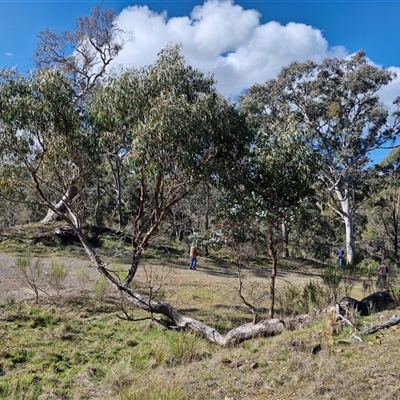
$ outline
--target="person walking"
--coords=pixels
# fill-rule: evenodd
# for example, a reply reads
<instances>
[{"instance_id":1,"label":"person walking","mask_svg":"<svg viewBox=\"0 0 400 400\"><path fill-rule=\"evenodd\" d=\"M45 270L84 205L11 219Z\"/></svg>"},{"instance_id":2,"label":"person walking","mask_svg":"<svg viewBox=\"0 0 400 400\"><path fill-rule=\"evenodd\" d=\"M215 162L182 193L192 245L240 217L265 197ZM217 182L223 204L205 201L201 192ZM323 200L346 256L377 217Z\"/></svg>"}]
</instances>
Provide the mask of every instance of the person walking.
<instances>
[{"instance_id":1,"label":"person walking","mask_svg":"<svg viewBox=\"0 0 400 400\"><path fill-rule=\"evenodd\" d=\"M196 270L197 260L197 250L195 246L191 246L190 249L189 253L190 259L189 269L192 270Z\"/></svg>"},{"instance_id":2,"label":"person walking","mask_svg":"<svg viewBox=\"0 0 400 400\"><path fill-rule=\"evenodd\" d=\"M386 288L387 286L387 275L389 271L388 267L385 262L382 261L378 268L378 272L377 287Z\"/></svg>"},{"instance_id":3,"label":"person walking","mask_svg":"<svg viewBox=\"0 0 400 400\"><path fill-rule=\"evenodd\" d=\"M344 252L340 246L339 246L336 252L337 258L337 263L340 268L342 265L343 258L344 254Z\"/></svg>"}]
</instances>

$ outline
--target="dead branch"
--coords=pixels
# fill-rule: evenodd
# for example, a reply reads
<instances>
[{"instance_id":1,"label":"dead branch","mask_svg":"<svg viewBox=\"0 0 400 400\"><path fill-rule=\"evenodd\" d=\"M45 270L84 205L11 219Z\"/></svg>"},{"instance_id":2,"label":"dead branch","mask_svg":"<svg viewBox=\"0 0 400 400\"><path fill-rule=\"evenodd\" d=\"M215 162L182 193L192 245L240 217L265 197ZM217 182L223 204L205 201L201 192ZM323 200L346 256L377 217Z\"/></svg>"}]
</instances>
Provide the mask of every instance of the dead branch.
<instances>
[{"instance_id":1,"label":"dead branch","mask_svg":"<svg viewBox=\"0 0 400 400\"><path fill-rule=\"evenodd\" d=\"M373 325L365 329L361 332L361 334L366 335L374 333L382 329L383 329L396 325L400 323L400 316L392 316L389 320L385 321L381 324Z\"/></svg>"}]
</instances>

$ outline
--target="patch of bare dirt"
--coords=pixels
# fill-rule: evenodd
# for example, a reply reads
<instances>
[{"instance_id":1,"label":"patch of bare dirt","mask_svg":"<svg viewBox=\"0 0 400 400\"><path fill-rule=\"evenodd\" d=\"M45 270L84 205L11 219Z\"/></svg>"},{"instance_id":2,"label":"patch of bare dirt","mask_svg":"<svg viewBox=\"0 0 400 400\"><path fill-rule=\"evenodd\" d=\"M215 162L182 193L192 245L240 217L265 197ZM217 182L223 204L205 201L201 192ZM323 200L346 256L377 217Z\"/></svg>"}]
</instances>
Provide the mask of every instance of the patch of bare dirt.
<instances>
[{"instance_id":1,"label":"patch of bare dirt","mask_svg":"<svg viewBox=\"0 0 400 400\"><path fill-rule=\"evenodd\" d=\"M68 273L63 284L62 295L73 295L85 289L84 284L88 285L100 277L96 270L88 261L82 260L76 258L72 259L56 257L56 259L48 257L43 257L37 258L33 257L33 263L38 259L43 270L43 276L38 284L39 288L43 289L51 296L56 295L56 290L46 283L46 275L51 267L51 263L55 261L64 265ZM29 286L27 282L18 272L14 267L17 256L10 254L4 253L0 255L0 301L12 300L18 302L34 298L35 296L33 291ZM88 282L84 283L78 277L80 271L87 271ZM41 296L47 296L42 292Z\"/></svg>"},{"instance_id":2,"label":"patch of bare dirt","mask_svg":"<svg viewBox=\"0 0 400 400\"><path fill-rule=\"evenodd\" d=\"M234 269L225 266L220 267L200 256L197 271L189 271L186 259L179 257L173 262L169 262L167 267L160 256L160 260L152 260L151 264L157 265L162 264L168 269L170 275L165 284L167 288L183 282L191 287L214 287L218 290L226 289L227 285L231 287L236 287L237 275ZM95 283L100 278L100 274L87 258L69 257L55 256L33 257L32 262L39 261L44 273L38 286L51 296L57 295L56 290L46 283L46 275L50 270L52 262L63 264L68 272L67 276L63 283L63 287L59 294L63 297L72 297L77 296L85 290L93 292ZM0 301L14 301L19 302L34 299L35 295L25 279L23 279L14 266L18 256L7 253L0 253ZM283 284L288 281L294 284L303 284L309 282L310 275L284 271L279 271L277 284ZM262 273L255 271L249 272L254 278L262 282L269 279L269 269L264 269ZM147 263L143 260L137 275L138 280L146 279L144 270ZM117 269L127 270L129 265L117 265ZM45 298L46 294L41 292L40 297ZM82 274L86 276L85 283L82 279Z\"/></svg>"}]
</instances>

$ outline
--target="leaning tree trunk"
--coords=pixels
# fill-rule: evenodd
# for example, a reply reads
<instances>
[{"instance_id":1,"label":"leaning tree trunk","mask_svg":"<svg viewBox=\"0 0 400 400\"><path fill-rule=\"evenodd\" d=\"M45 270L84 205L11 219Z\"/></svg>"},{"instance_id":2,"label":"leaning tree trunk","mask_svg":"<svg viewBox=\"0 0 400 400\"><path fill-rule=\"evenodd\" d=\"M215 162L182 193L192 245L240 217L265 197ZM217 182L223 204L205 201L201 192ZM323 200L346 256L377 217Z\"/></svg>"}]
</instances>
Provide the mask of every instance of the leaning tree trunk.
<instances>
[{"instance_id":1,"label":"leaning tree trunk","mask_svg":"<svg viewBox=\"0 0 400 400\"><path fill-rule=\"evenodd\" d=\"M143 250L143 246L139 245L136 245L133 250L133 254L131 266L129 271L123 283L124 288L125 287L129 287L130 286L139 266Z\"/></svg>"},{"instance_id":2,"label":"leaning tree trunk","mask_svg":"<svg viewBox=\"0 0 400 400\"><path fill-rule=\"evenodd\" d=\"M312 317L308 315L278 319L273 318L255 323L247 323L231 330L224 336L214 328L202 322L184 315L170 304L154 300L137 292L135 292L123 282L121 282L113 275L108 271L104 263L96 253L89 241L80 229L71 224L70 226L79 238L87 254L100 273L119 290L122 295L130 302L140 309L148 312L152 314L160 314L169 319L163 323L171 329L190 331L195 333L207 339L212 342L222 346L233 346L247 340L259 337L265 337L274 336L286 330L292 330L312 323Z\"/></svg>"},{"instance_id":3,"label":"leaning tree trunk","mask_svg":"<svg viewBox=\"0 0 400 400\"><path fill-rule=\"evenodd\" d=\"M46 217L40 222L45 223L54 221L60 218L60 214L68 214L68 205L71 203L78 193L78 189L75 185L71 185L67 190L60 201L54 205L55 210L49 208L47 212ZM55 211L57 209L58 213Z\"/></svg>"}]
</instances>

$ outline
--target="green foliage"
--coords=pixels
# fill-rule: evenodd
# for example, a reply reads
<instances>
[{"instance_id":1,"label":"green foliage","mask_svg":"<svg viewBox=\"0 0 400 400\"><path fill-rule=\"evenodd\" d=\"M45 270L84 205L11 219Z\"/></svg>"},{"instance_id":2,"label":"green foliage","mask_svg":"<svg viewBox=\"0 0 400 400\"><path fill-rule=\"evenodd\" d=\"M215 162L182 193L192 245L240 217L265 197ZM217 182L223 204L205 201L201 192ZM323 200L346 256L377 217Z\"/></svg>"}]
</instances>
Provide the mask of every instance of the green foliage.
<instances>
[{"instance_id":1,"label":"green foliage","mask_svg":"<svg viewBox=\"0 0 400 400\"><path fill-rule=\"evenodd\" d=\"M327 59L319 64L309 61L302 63L294 62L282 69L277 78L269 80L263 85L257 84L251 87L244 97L243 106L252 116L251 121L257 127L262 127L266 133L265 138L274 137L272 128L278 125L278 137L291 120L297 127L301 136L311 151L320 156L313 160L318 160L318 172L314 187L320 191L319 203L328 203L341 217L346 226L354 224L354 214L361 201L370 195L369 186L363 178L370 151L384 145L388 141L393 139L399 123L397 115L390 121L388 111L379 100L377 92L395 78L392 72L369 64L364 53L359 51L349 59ZM346 230L347 256L348 263L354 263L354 238L352 230ZM307 159L302 165L301 158L295 156L292 164L289 157L289 172L298 164L301 170L310 164ZM276 151L265 152L265 161L274 160ZM286 154L278 144L279 153Z\"/></svg>"},{"instance_id":2,"label":"green foliage","mask_svg":"<svg viewBox=\"0 0 400 400\"><path fill-rule=\"evenodd\" d=\"M363 209L367 217L367 225L363 235L363 244L372 254L376 254L390 262L398 264L399 254L398 238L399 232L399 209L398 204L400 200L400 196L399 185L400 181L399 156L399 150L395 148L389 154L381 163L370 168L364 179L367 180L371 193L371 197L369 201Z\"/></svg>"},{"instance_id":3,"label":"green foliage","mask_svg":"<svg viewBox=\"0 0 400 400\"><path fill-rule=\"evenodd\" d=\"M80 291L82 294L85 290L87 286L90 281L90 275L87 269L81 269L76 272L77 283Z\"/></svg>"},{"instance_id":4,"label":"green foliage","mask_svg":"<svg viewBox=\"0 0 400 400\"><path fill-rule=\"evenodd\" d=\"M35 399L41 396L64 398L93 398L94 395L108 398L145 399L190 399L191 397L180 378L166 377L173 368L181 366L190 367L194 362L209 358L212 346L194 335L181 332L163 332L152 322L137 322L133 324L114 318L118 307L114 304L109 312L98 314L91 311L93 305L88 298L82 311L87 317L82 319L76 312L76 306L61 309L38 306L34 308L25 305L11 306L2 305L3 321L1 335L3 345L0 349L0 398L15 399L21 398Z\"/></svg>"},{"instance_id":5,"label":"green foliage","mask_svg":"<svg viewBox=\"0 0 400 400\"><path fill-rule=\"evenodd\" d=\"M61 199L65 195L72 200L77 194L85 189L99 163L99 154L96 137L86 130L85 113L77 113L74 103L75 93L68 80L55 68L36 72L25 76L13 70L0 70L0 148L8 155L2 159L2 168L6 171L16 168L22 168L25 179L16 183L27 186L26 190L37 192L35 201L47 205L53 204L55 198ZM81 212L78 206L77 215Z\"/></svg>"},{"instance_id":6,"label":"green foliage","mask_svg":"<svg viewBox=\"0 0 400 400\"><path fill-rule=\"evenodd\" d=\"M398 285L394 285L396 286L391 287L390 292L392 297L395 301L396 305L399 306L400 304L400 286Z\"/></svg>"},{"instance_id":7,"label":"green foliage","mask_svg":"<svg viewBox=\"0 0 400 400\"><path fill-rule=\"evenodd\" d=\"M0 304L0 313L2 317L0 357L0 398L15 399L57 398L156 399L192 399L194 393L200 393L210 399L226 397L264 399L271 390L264 391L259 379L268 381L280 398L291 398L296 391L296 397L311 395L318 398L319 387L313 386L315 378L328 389L332 384L332 375L341 380L358 375L346 397L361 393L372 398L375 390L364 386L365 366L373 360L392 379L387 366L389 358L398 354L398 340L395 327L387 330L384 336L365 338L363 342L354 340L350 346L337 340L350 340L351 331L345 327L336 338L332 334L324 316L320 316L317 323L306 328L283 333L274 337L253 339L233 348L220 348L193 334L181 331L168 330L153 321L138 321L149 315L124 304L124 309L137 321L131 322L117 318L116 314L121 315L120 303L109 303L105 297L100 307L95 298L86 297L57 303L51 307L44 305L34 307L28 304ZM173 277L174 291L166 294L169 298L178 299L182 309L190 309L196 318L208 321L226 331L248 320L242 307L233 306L225 291L232 281L226 263L221 263L217 268L204 259L204 269L199 276L186 275L179 265ZM323 288L313 281L291 288L291 303L287 302L287 315L326 306ZM368 323L378 323L392 315L392 311L369 317ZM314 348L318 342L329 357L312 354L308 348ZM253 272L265 284L265 278L259 275L260 270L248 268L247 272ZM342 391L347 386L342 383L335 388ZM189 296L196 292L196 302ZM285 270L285 276L289 279L290 270ZM284 305L289 296L281 298ZM395 384L394 378L388 383Z\"/></svg>"},{"instance_id":8,"label":"green foliage","mask_svg":"<svg viewBox=\"0 0 400 400\"><path fill-rule=\"evenodd\" d=\"M339 272L341 276L342 280L341 280L344 290L344 292L346 296L350 296L350 294L354 286L358 281L363 274L363 270L360 266L356 265L346 264L339 268Z\"/></svg>"},{"instance_id":9,"label":"green foliage","mask_svg":"<svg viewBox=\"0 0 400 400\"><path fill-rule=\"evenodd\" d=\"M337 267L329 267L321 273L321 277L324 284L328 290L329 300L332 301L337 302L342 295L342 290L340 286L343 277L341 273Z\"/></svg>"},{"instance_id":10,"label":"green foliage","mask_svg":"<svg viewBox=\"0 0 400 400\"><path fill-rule=\"evenodd\" d=\"M55 289L58 296L60 295L60 291L63 287L63 285L68 274L68 270L66 270L65 266L63 263L59 263L52 261L50 269L47 274L47 280L51 287Z\"/></svg>"},{"instance_id":11,"label":"green foliage","mask_svg":"<svg viewBox=\"0 0 400 400\"><path fill-rule=\"evenodd\" d=\"M289 316L299 314L313 313L317 310L325 308L329 303L329 299L327 299L326 293L323 287L316 282L310 281L309 283L302 285L294 285L288 282L282 289L277 290L276 297L279 308L278 310L282 316Z\"/></svg>"},{"instance_id":12,"label":"green foliage","mask_svg":"<svg viewBox=\"0 0 400 400\"><path fill-rule=\"evenodd\" d=\"M44 285L43 278L43 268L41 264L40 259L33 259L30 254L25 254L27 255L17 257L13 267L17 274L17 278L21 284L25 285L32 289L35 295L36 304L39 299L39 291L41 290L40 286Z\"/></svg>"},{"instance_id":13,"label":"green foliage","mask_svg":"<svg viewBox=\"0 0 400 400\"><path fill-rule=\"evenodd\" d=\"M203 350L201 343L197 338L196 335L188 333L183 335L173 333L175 334L168 335L167 339L168 341L167 361L167 365L187 364L193 361L202 359L202 358L206 357L208 353Z\"/></svg>"},{"instance_id":14,"label":"green foliage","mask_svg":"<svg viewBox=\"0 0 400 400\"><path fill-rule=\"evenodd\" d=\"M128 178L120 193L131 214L135 223L134 230L135 242L139 244L143 240L148 241L148 232L153 232L161 223L160 219L149 218L152 214L164 218L171 208L184 198L201 183L219 180L228 179L227 172L233 171L241 155L248 146L249 133L243 119L238 114L234 106L224 99L216 92L212 77L185 65L185 60L180 54L179 46L167 46L159 55L156 63L140 70L129 70L120 76L112 78L109 83L91 102L90 111L94 127L98 135L102 147L112 154L127 154L120 166L123 172Z\"/></svg>"},{"instance_id":15,"label":"green foliage","mask_svg":"<svg viewBox=\"0 0 400 400\"><path fill-rule=\"evenodd\" d=\"M364 275L365 275L368 277L376 277L377 272L379 264L379 262L377 261L373 261L369 260L369 262L365 262L361 264L361 267Z\"/></svg>"},{"instance_id":16,"label":"green foliage","mask_svg":"<svg viewBox=\"0 0 400 400\"><path fill-rule=\"evenodd\" d=\"M107 281L105 278L101 277L102 278L97 279L94 285L94 289L95 297L97 300L101 302L104 298L106 291L107 285Z\"/></svg>"}]
</instances>

